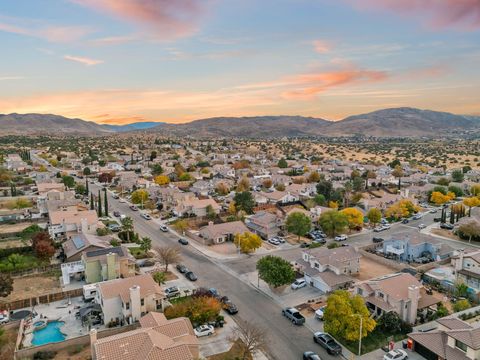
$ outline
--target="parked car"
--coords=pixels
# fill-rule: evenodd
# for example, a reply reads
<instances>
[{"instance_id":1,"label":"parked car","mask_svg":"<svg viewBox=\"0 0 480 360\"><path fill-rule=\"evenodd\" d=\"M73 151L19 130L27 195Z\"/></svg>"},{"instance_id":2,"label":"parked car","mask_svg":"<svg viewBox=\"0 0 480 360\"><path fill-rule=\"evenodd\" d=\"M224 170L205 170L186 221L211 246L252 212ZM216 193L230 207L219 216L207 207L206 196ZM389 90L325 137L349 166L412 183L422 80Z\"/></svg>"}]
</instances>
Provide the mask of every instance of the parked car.
<instances>
[{"instance_id":1,"label":"parked car","mask_svg":"<svg viewBox=\"0 0 480 360\"><path fill-rule=\"evenodd\" d=\"M293 324L297 325L301 325L305 323L305 319L304 317L297 309L293 308L286 308L282 310L282 315L288 318Z\"/></svg>"},{"instance_id":2,"label":"parked car","mask_svg":"<svg viewBox=\"0 0 480 360\"><path fill-rule=\"evenodd\" d=\"M435 208L434 208L429 211L429 212L433 214L436 213L437 213L438 210Z\"/></svg>"},{"instance_id":3,"label":"parked car","mask_svg":"<svg viewBox=\"0 0 480 360\"><path fill-rule=\"evenodd\" d=\"M238 313L238 309L236 305L229 300L225 301L222 301L222 305L223 309L229 313L230 315L234 315L234 314Z\"/></svg>"},{"instance_id":4,"label":"parked car","mask_svg":"<svg viewBox=\"0 0 480 360\"><path fill-rule=\"evenodd\" d=\"M5 310L0 312L0 324L5 324L9 322L10 321L9 316L9 314L7 310Z\"/></svg>"},{"instance_id":5,"label":"parked car","mask_svg":"<svg viewBox=\"0 0 480 360\"><path fill-rule=\"evenodd\" d=\"M335 238L335 241L346 241L348 237L346 236L348 235L342 234L341 235L337 235Z\"/></svg>"},{"instance_id":6,"label":"parked car","mask_svg":"<svg viewBox=\"0 0 480 360\"><path fill-rule=\"evenodd\" d=\"M151 220L152 218L149 214L143 213L142 212L141 217L144 218L146 220Z\"/></svg>"},{"instance_id":7,"label":"parked car","mask_svg":"<svg viewBox=\"0 0 480 360\"><path fill-rule=\"evenodd\" d=\"M176 267L176 268L179 272L183 274L188 272L189 271L187 267L186 266L181 264L177 264Z\"/></svg>"},{"instance_id":8,"label":"parked car","mask_svg":"<svg viewBox=\"0 0 480 360\"><path fill-rule=\"evenodd\" d=\"M119 232L121 230L121 226L120 225L115 223L112 223L107 226L108 228L109 229L114 232Z\"/></svg>"},{"instance_id":9,"label":"parked car","mask_svg":"<svg viewBox=\"0 0 480 360\"><path fill-rule=\"evenodd\" d=\"M402 220L402 224L406 224L409 223L409 219L406 218Z\"/></svg>"},{"instance_id":10,"label":"parked car","mask_svg":"<svg viewBox=\"0 0 480 360\"><path fill-rule=\"evenodd\" d=\"M373 237L372 240L373 243L379 243L384 241L384 239L380 237Z\"/></svg>"},{"instance_id":11,"label":"parked car","mask_svg":"<svg viewBox=\"0 0 480 360\"><path fill-rule=\"evenodd\" d=\"M408 356L406 352L404 350L400 349L395 349L388 352L388 353L384 355L383 359L386 360L404 360L408 358Z\"/></svg>"},{"instance_id":12,"label":"parked car","mask_svg":"<svg viewBox=\"0 0 480 360\"><path fill-rule=\"evenodd\" d=\"M445 223L441 223L440 226L440 228L449 230L453 230L454 229L454 225L453 224Z\"/></svg>"},{"instance_id":13,"label":"parked car","mask_svg":"<svg viewBox=\"0 0 480 360\"><path fill-rule=\"evenodd\" d=\"M118 211L114 211L113 214L115 217L120 217L120 212Z\"/></svg>"},{"instance_id":14,"label":"parked car","mask_svg":"<svg viewBox=\"0 0 480 360\"><path fill-rule=\"evenodd\" d=\"M284 244L286 242L284 238L279 236L275 236L277 237L273 237L281 244Z\"/></svg>"},{"instance_id":15,"label":"parked car","mask_svg":"<svg viewBox=\"0 0 480 360\"><path fill-rule=\"evenodd\" d=\"M418 226L418 230L419 228L420 230L426 228L426 225L422 223L423 224L419 224Z\"/></svg>"},{"instance_id":16,"label":"parked car","mask_svg":"<svg viewBox=\"0 0 480 360\"><path fill-rule=\"evenodd\" d=\"M376 232L380 232L386 230L383 226L377 226L379 227L375 227L373 231Z\"/></svg>"},{"instance_id":17,"label":"parked car","mask_svg":"<svg viewBox=\"0 0 480 360\"><path fill-rule=\"evenodd\" d=\"M166 297L169 298L175 297L180 295L180 292L178 288L179 287L173 286L172 287L166 288L164 292L165 292Z\"/></svg>"},{"instance_id":18,"label":"parked car","mask_svg":"<svg viewBox=\"0 0 480 360\"><path fill-rule=\"evenodd\" d=\"M387 223L387 224L382 225L382 228L385 230L387 230L391 228L391 225Z\"/></svg>"},{"instance_id":19,"label":"parked car","mask_svg":"<svg viewBox=\"0 0 480 360\"><path fill-rule=\"evenodd\" d=\"M165 225L160 225L160 230L163 232L168 232L168 227Z\"/></svg>"},{"instance_id":20,"label":"parked car","mask_svg":"<svg viewBox=\"0 0 480 360\"><path fill-rule=\"evenodd\" d=\"M319 332L315 332L313 336L313 338L314 342L318 344L324 348L327 352L328 354L333 355L339 355L342 353L342 349L340 345L334 340L332 336L327 333Z\"/></svg>"},{"instance_id":21,"label":"parked car","mask_svg":"<svg viewBox=\"0 0 480 360\"><path fill-rule=\"evenodd\" d=\"M208 336L214 334L215 330L213 326L211 325L201 325L194 329L194 332L197 337L199 337Z\"/></svg>"},{"instance_id":22,"label":"parked car","mask_svg":"<svg viewBox=\"0 0 480 360\"><path fill-rule=\"evenodd\" d=\"M132 211L138 211L138 207L134 205L131 205L130 208Z\"/></svg>"},{"instance_id":23,"label":"parked car","mask_svg":"<svg viewBox=\"0 0 480 360\"><path fill-rule=\"evenodd\" d=\"M303 353L303 360L321 360L321 359L318 354L315 353L311 351L308 351Z\"/></svg>"},{"instance_id":24,"label":"parked car","mask_svg":"<svg viewBox=\"0 0 480 360\"><path fill-rule=\"evenodd\" d=\"M306 280L303 278L295 280L296 281L291 284L291 288L294 290L299 289L306 286L307 284Z\"/></svg>"},{"instance_id":25,"label":"parked car","mask_svg":"<svg viewBox=\"0 0 480 360\"><path fill-rule=\"evenodd\" d=\"M442 218L441 217L437 217L432 220L435 222L441 222L442 220Z\"/></svg>"},{"instance_id":26,"label":"parked car","mask_svg":"<svg viewBox=\"0 0 480 360\"><path fill-rule=\"evenodd\" d=\"M113 199L119 199L119 195L115 194L112 195Z\"/></svg>"},{"instance_id":27,"label":"parked car","mask_svg":"<svg viewBox=\"0 0 480 360\"><path fill-rule=\"evenodd\" d=\"M326 306L324 306L320 308L315 311L315 318L319 320L323 320L324 312L326 308Z\"/></svg>"},{"instance_id":28,"label":"parked car","mask_svg":"<svg viewBox=\"0 0 480 360\"><path fill-rule=\"evenodd\" d=\"M270 238L269 240L268 238L268 243L269 243L273 245L280 245L280 242L275 238Z\"/></svg>"},{"instance_id":29,"label":"parked car","mask_svg":"<svg viewBox=\"0 0 480 360\"><path fill-rule=\"evenodd\" d=\"M305 248L309 247L309 244L305 242L303 242L300 244L300 248Z\"/></svg>"},{"instance_id":30,"label":"parked car","mask_svg":"<svg viewBox=\"0 0 480 360\"><path fill-rule=\"evenodd\" d=\"M423 215L419 213L420 214L416 214L413 216L413 220L418 220L422 218L423 216Z\"/></svg>"},{"instance_id":31,"label":"parked car","mask_svg":"<svg viewBox=\"0 0 480 360\"><path fill-rule=\"evenodd\" d=\"M188 245L189 241L184 238L181 238L177 241L182 245Z\"/></svg>"},{"instance_id":32,"label":"parked car","mask_svg":"<svg viewBox=\"0 0 480 360\"><path fill-rule=\"evenodd\" d=\"M185 276L188 280L193 281L197 281L198 278L197 277L192 271L189 271L185 273Z\"/></svg>"}]
</instances>

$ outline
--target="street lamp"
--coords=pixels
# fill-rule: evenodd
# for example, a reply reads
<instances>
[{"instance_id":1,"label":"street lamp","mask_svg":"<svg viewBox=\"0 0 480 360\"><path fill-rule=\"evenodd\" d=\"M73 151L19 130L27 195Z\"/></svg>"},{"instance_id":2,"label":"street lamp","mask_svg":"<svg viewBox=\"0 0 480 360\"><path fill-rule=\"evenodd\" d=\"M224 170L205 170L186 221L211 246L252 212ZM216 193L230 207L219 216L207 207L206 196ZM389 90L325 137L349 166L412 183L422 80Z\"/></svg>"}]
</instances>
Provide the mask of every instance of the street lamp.
<instances>
[{"instance_id":1,"label":"street lamp","mask_svg":"<svg viewBox=\"0 0 480 360\"><path fill-rule=\"evenodd\" d=\"M358 356L361 356L361 350L362 332L363 322L363 318L361 314L353 314L350 316L358 316L360 320L359 338Z\"/></svg>"}]
</instances>

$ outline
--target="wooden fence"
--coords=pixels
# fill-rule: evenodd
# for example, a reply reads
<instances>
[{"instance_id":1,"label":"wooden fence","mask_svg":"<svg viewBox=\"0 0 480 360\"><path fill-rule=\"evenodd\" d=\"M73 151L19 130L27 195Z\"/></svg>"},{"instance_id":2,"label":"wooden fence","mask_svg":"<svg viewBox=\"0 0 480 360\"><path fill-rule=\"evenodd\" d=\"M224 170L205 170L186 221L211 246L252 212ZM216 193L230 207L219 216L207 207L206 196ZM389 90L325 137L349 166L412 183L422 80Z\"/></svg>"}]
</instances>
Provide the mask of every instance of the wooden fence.
<instances>
[{"instance_id":1,"label":"wooden fence","mask_svg":"<svg viewBox=\"0 0 480 360\"><path fill-rule=\"evenodd\" d=\"M40 296L6 302L0 301L0 309L6 309L10 311L15 310L26 308L30 308L36 305L41 304L45 304L66 299L76 297L83 296L83 288L71 290L66 291L42 295Z\"/></svg>"}]
</instances>

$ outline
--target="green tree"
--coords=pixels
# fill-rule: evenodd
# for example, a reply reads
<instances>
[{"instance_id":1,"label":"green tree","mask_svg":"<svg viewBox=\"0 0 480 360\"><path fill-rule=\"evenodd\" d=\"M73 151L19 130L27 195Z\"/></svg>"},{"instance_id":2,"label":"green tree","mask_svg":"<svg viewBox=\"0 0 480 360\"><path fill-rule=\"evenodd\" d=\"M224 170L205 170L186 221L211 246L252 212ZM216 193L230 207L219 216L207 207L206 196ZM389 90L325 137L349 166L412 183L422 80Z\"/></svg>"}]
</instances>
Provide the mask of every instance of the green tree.
<instances>
[{"instance_id":1,"label":"green tree","mask_svg":"<svg viewBox=\"0 0 480 360\"><path fill-rule=\"evenodd\" d=\"M133 233L134 229L133 220L131 217L126 217L121 220L122 230L123 231L127 234L127 242L130 242L130 234Z\"/></svg>"},{"instance_id":2,"label":"green tree","mask_svg":"<svg viewBox=\"0 0 480 360\"><path fill-rule=\"evenodd\" d=\"M294 234L298 236L298 240L302 236L304 236L310 231L311 227L311 220L308 216L301 212L292 212L287 218L285 224L287 231Z\"/></svg>"},{"instance_id":3,"label":"green tree","mask_svg":"<svg viewBox=\"0 0 480 360\"><path fill-rule=\"evenodd\" d=\"M234 242L235 245L240 248L241 253L249 254L256 251L262 244L262 242L261 238L257 235L250 232L245 232L242 234L239 233L235 235Z\"/></svg>"},{"instance_id":4,"label":"green tree","mask_svg":"<svg viewBox=\"0 0 480 360\"><path fill-rule=\"evenodd\" d=\"M367 217L371 224L375 227L375 225L379 223L381 221L382 215L381 211L377 208L371 208L367 213Z\"/></svg>"},{"instance_id":5,"label":"green tree","mask_svg":"<svg viewBox=\"0 0 480 360\"><path fill-rule=\"evenodd\" d=\"M326 204L326 200L324 195L320 194L316 194L318 195L315 195L314 200L315 204L320 206L324 206Z\"/></svg>"},{"instance_id":6,"label":"green tree","mask_svg":"<svg viewBox=\"0 0 480 360\"><path fill-rule=\"evenodd\" d=\"M102 213L102 205L101 196L101 192L102 191L98 190L98 196L97 200L98 200L97 206L97 210L98 216L99 218L103 216Z\"/></svg>"},{"instance_id":7,"label":"green tree","mask_svg":"<svg viewBox=\"0 0 480 360\"><path fill-rule=\"evenodd\" d=\"M4 273L0 273L0 297L7 297L13 290L13 280L9 274Z\"/></svg>"},{"instance_id":8,"label":"green tree","mask_svg":"<svg viewBox=\"0 0 480 360\"><path fill-rule=\"evenodd\" d=\"M154 164L152 167L152 175L155 176L161 175L163 173L163 169L161 165L159 164Z\"/></svg>"},{"instance_id":9,"label":"green tree","mask_svg":"<svg viewBox=\"0 0 480 360\"><path fill-rule=\"evenodd\" d=\"M290 263L286 260L280 257L268 255L261 258L257 263L256 267L258 271L258 275L260 279L264 280L267 284L275 288L292 283L295 279L295 273Z\"/></svg>"},{"instance_id":10,"label":"green tree","mask_svg":"<svg viewBox=\"0 0 480 360\"><path fill-rule=\"evenodd\" d=\"M344 231L348 225L348 219L346 215L336 210L331 210L325 212L321 214L318 222L322 228L325 233L331 236L335 236L335 235Z\"/></svg>"},{"instance_id":11,"label":"green tree","mask_svg":"<svg viewBox=\"0 0 480 360\"><path fill-rule=\"evenodd\" d=\"M255 202L251 192L247 191L242 191L244 192L237 192L235 195L233 200L234 200L237 211L243 211L248 214L252 214L253 213L253 209L255 205Z\"/></svg>"},{"instance_id":12,"label":"green tree","mask_svg":"<svg viewBox=\"0 0 480 360\"><path fill-rule=\"evenodd\" d=\"M460 183L464 181L464 174L462 170L454 170L451 175L452 180L455 182L456 182Z\"/></svg>"},{"instance_id":13,"label":"green tree","mask_svg":"<svg viewBox=\"0 0 480 360\"><path fill-rule=\"evenodd\" d=\"M109 216L108 207L108 199L107 192L106 188L102 189L104 190L104 206L105 216L107 217Z\"/></svg>"},{"instance_id":14,"label":"green tree","mask_svg":"<svg viewBox=\"0 0 480 360\"><path fill-rule=\"evenodd\" d=\"M62 181L63 183L68 189L76 187L75 186L75 181L73 177L71 176L65 175L62 177Z\"/></svg>"},{"instance_id":15,"label":"green tree","mask_svg":"<svg viewBox=\"0 0 480 360\"><path fill-rule=\"evenodd\" d=\"M82 184L77 184L75 187L75 193L80 195L84 195L86 191L86 189L84 185Z\"/></svg>"},{"instance_id":16,"label":"green tree","mask_svg":"<svg viewBox=\"0 0 480 360\"><path fill-rule=\"evenodd\" d=\"M166 273L161 271L157 271L159 272L155 272L152 277L153 277L154 281L158 283L160 285L164 284L166 281Z\"/></svg>"},{"instance_id":17,"label":"green tree","mask_svg":"<svg viewBox=\"0 0 480 360\"><path fill-rule=\"evenodd\" d=\"M323 195L326 200L327 201L331 200L331 196L333 191L333 186L332 182L328 181L329 180L321 179L316 186L317 193Z\"/></svg>"},{"instance_id":18,"label":"green tree","mask_svg":"<svg viewBox=\"0 0 480 360\"><path fill-rule=\"evenodd\" d=\"M140 244L140 249L145 252L148 252L151 248L152 244L152 240L148 237L142 237Z\"/></svg>"},{"instance_id":19,"label":"green tree","mask_svg":"<svg viewBox=\"0 0 480 360\"><path fill-rule=\"evenodd\" d=\"M467 297L468 295L468 286L462 282L459 282L455 287L455 292L456 296L461 297Z\"/></svg>"},{"instance_id":20,"label":"green tree","mask_svg":"<svg viewBox=\"0 0 480 360\"><path fill-rule=\"evenodd\" d=\"M399 160L398 159L394 159L393 161L388 164L389 167L393 169L398 166L401 166L401 164Z\"/></svg>"},{"instance_id":21,"label":"green tree","mask_svg":"<svg viewBox=\"0 0 480 360\"><path fill-rule=\"evenodd\" d=\"M217 215L212 205L207 205L206 210L206 215L207 219L212 220L214 220L215 219Z\"/></svg>"},{"instance_id":22,"label":"green tree","mask_svg":"<svg viewBox=\"0 0 480 360\"><path fill-rule=\"evenodd\" d=\"M94 210L95 208L95 204L94 197L93 193L90 193L90 210Z\"/></svg>"},{"instance_id":23,"label":"green tree","mask_svg":"<svg viewBox=\"0 0 480 360\"><path fill-rule=\"evenodd\" d=\"M354 177L352 180L352 185L353 191L357 191L356 192L363 190L364 184L364 180L360 177Z\"/></svg>"},{"instance_id":24,"label":"green tree","mask_svg":"<svg viewBox=\"0 0 480 360\"><path fill-rule=\"evenodd\" d=\"M83 175L87 176L91 175L91 169L89 167L85 167L83 170Z\"/></svg>"},{"instance_id":25,"label":"green tree","mask_svg":"<svg viewBox=\"0 0 480 360\"><path fill-rule=\"evenodd\" d=\"M329 333L333 336L350 341L360 340L360 318L362 321L362 328L361 337L364 338L376 328L376 322L370 317L370 313L366 306L363 298L359 295L353 295L349 292L344 290L337 290L327 298L327 305L324 314L324 331Z\"/></svg>"},{"instance_id":26,"label":"green tree","mask_svg":"<svg viewBox=\"0 0 480 360\"><path fill-rule=\"evenodd\" d=\"M454 193L456 198L461 197L464 195L463 191L460 187L452 185L451 184L448 188L448 191Z\"/></svg>"},{"instance_id":27,"label":"green tree","mask_svg":"<svg viewBox=\"0 0 480 360\"><path fill-rule=\"evenodd\" d=\"M288 164L285 158L281 158L278 162L277 166L280 168L287 168L288 166Z\"/></svg>"},{"instance_id":28,"label":"green tree","mask_svg":"<svg viewBox=\"0 0 480 360\"><path fill-rule=\"evenodd\" d=\"M7 262L12 265L14 271L17 267L17 265L22 264L25 262L25 257L22 255L15 253L11 254L7 257Z\"/></svg>"}]
</instances>

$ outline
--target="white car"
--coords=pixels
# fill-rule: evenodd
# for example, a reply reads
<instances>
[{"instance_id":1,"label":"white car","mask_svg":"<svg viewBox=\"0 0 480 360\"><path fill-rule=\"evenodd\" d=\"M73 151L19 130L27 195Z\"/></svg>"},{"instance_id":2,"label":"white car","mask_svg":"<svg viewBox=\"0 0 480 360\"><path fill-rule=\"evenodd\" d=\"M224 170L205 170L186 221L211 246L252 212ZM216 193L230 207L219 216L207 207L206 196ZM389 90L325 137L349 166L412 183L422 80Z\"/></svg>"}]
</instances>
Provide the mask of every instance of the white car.
<instances>
[{"instance_id":1,"label":"white car","mask_svg":"<svg viewBox=\"0 0 480 360\"><path fill-rule=\"evenodd\" d=\"M165 225L160 225L160 230L163 232L168 232L168 227Z\"/></svg>"},{"instance_id":2,"label":"white car","mask_svg":"<svg viewBox=\"0 0 480 360\"><path fill-rule=\"evenodd\" d=\"M126 200L124 198L120 198L119 201L119 203L126 203Z\"/></svg>"},{"instance_id":3,"label":"white car","mask_svg":"<svg viewBox=\"0 0 480 360\"><path fill-rule=\"evenodd\" d=\"M420 230L426 228L426 225L422 223L423 224L418 225L418 227Z\"/></svg>"},{"instance_id":4,"label":"white car","mask_svg":"<svg viewBox=\"0 0 480 360\"><path fill-rule=\"evenodd\" d=\"M306 280L302 278L303 279L299 279L295 280L295 282L291 284L291 288L294 290L299 289L306 286L307 284Z\"/></svg>"},{"instance_id":5,"label":"white car","mask_svg":"<svg viewBox=\"0 0 480 360\"><path fill-rule=\"evenodd\" d=\"M391 225L389 224L385 224L381 227L385 230L387 230L391 228Z\"/></svg>"},{"instance_id":6,"label":"white car","mask_svg":"<svg viewBox=\"0 0 480 360\"><path fill-rule=\"evenodd\" d=\"M0 324L5 324L9 322L9 315L7 310L5 310L0 312Z\"/></svg>"},{"instance_id":7,"label":"white car","mask_svg":"<svg viewBox=\"0 0 480 360\"><path fill-rule=\"evenodd\" d=\"M326 308L326 306L324 306L320 308L315 311L315 318L319 320L323 320L324 314L324 312Z\"/></svg>"},{"instance_id":8,"label":"white car","mask_svg":"<svg viewBox=\"0 0 480 360\"><path fill-rule=\"evenodd\" d=\"M150 220L152 219L150 215L145 213L142 213L141 216L143 218L146 220Z\"/></svg>"},{"instance_id":9,"label":"white car","mask_svg":"<svg viewBox=\"0 0 480 360\"><path fill-rule=\"evenodd\" d=\"M384 355L383 359L386 360L404 360L408 358L408 357L407 353L403 350L399 349L394 349Z\"/></svg>"},{"instance_id":10,"label":"white car","mask_svg":"<svg viewBox=\"0 0 480 360\"><path fill-rule=\"evenodd\" d=\"M275 245L280 245L280 243L277 239L273 238L272 238L268 240L268 243Z\"/></svg>"},{"instance_id":11,"label":"white car","mask_svg":"<svg viewBox=\"0 0 480 360\"><path fill-rule=\"evenodd\" d=\"M333 239L336 241L346 241L348 237L346 236L348 235L342 234L337 236Z\"/></svg>"},{"instance_id":12,"label":"white car","mask_svg":"<svg viewBox=\"0 0 480 360\"><path fill-rule=\"evenodd\" d=\"M194 329L194 332L197 337L199 337L208 336L214 334L215 331L213 326L211 325L201 325Z\"/></svg>"}]
</instances>

